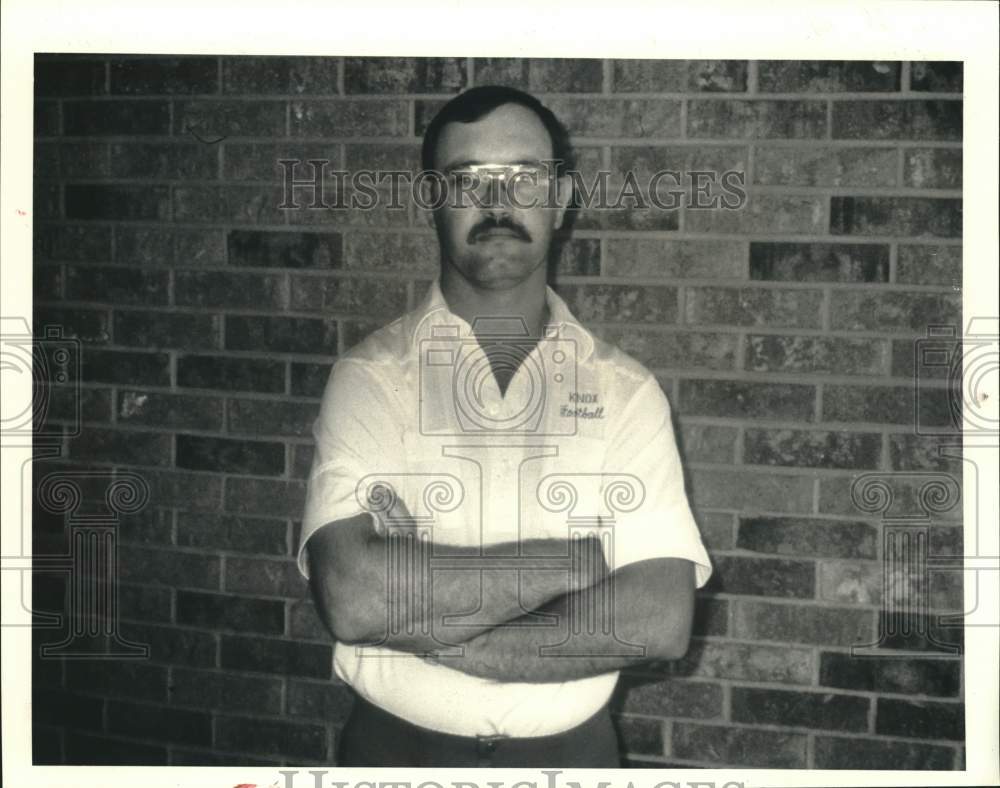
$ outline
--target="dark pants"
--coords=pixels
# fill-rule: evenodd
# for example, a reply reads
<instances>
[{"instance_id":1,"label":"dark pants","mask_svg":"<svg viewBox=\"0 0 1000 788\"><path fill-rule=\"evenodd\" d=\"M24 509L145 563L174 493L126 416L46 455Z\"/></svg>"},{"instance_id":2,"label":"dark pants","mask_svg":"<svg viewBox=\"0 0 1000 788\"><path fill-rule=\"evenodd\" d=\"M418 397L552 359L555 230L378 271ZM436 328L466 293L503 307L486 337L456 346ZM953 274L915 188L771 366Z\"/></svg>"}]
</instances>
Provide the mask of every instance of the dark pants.
<instances>
[{"instance_id":1,"label":"dark pants","mask_svg":"<svg viewBox=\"0 0 1000 788\"><path fill-rule=\"evenodd\" d=\"M449 767L620 768L620 762L617 742L607 706L577 727L556 735L522 738L500 737L468 737L445 734L414 725L389 713L355 695L355 705L344 726L339 744L337 762L341 766L428 767Z\"/></svg>"}]
</instances>

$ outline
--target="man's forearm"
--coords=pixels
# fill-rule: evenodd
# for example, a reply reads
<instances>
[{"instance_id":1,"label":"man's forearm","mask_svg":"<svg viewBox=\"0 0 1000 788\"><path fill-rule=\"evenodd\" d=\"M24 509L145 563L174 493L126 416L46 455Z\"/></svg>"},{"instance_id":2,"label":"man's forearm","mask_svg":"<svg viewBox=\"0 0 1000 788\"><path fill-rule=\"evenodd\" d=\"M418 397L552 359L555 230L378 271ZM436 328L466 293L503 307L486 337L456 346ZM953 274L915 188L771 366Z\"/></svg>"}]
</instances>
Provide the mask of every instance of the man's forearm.
<instances>
[{"instance_id":1,"label":"man's forearm","mask_svg":"<svg viewBox=\"0 0 1000 788\"><path fill-rule=\"evenodd\" d=\"M522 617L479 634L464 644L462 656L440 657L440 663L471 675L506 682L557 682L588 677L655 660L679 658L686 652L690 633L693 598L693 581L686 561L672 566L650 561L646 566L627 567L594 587L564 595L542 606L538 612L552 614L554 626L540 627ZM662 573L673 571L673 577L664 577Z\"/></svg>"},{"instance_id":2,"label":"man's forearm","mask_svg":"<svg viewBox=\"0 0 1000 788\"><path fill-rule=\"evenodd\" d=\"M430 543L417 541L415 532L400 527L385 535L371 533L365 542L364 555L357 556L357 577L363 581L368 602L367 631L359 633L354 642L417 653L436 651L444 645L462 643L501 624L526 617L551 600L601 581L608 574L599 542L595 539L572 540L542 539L491 546L487 549L460 547L434 548Z\"/></svg>"}]
</instances>

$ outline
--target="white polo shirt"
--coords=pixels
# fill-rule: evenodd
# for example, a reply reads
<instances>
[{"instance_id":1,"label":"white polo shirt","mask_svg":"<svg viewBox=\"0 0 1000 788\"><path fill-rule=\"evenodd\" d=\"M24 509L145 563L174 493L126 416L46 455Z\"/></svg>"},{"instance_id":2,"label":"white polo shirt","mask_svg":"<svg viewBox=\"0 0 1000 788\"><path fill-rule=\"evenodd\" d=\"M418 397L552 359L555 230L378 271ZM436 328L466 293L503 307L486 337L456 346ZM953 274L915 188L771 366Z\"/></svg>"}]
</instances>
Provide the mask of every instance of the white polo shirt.
<instances>
[{"instance_id":1,"label":"white polo shirt","mask_svg":"<svg viewBox=\"0 0 1000 788\"><path fill-rule=\"evenodd\" d=\"M309 577L305 551L309 537L323 525L373 510L366 494L375 481L391 485L433 545L480 546L539 538L569 538L574 530L599 528L605 536L605 555L612 569L650 558L678 557L693 561L699 588L711 575L711 565L688 503L667 400L653 375L627 354L593 336L573 317L563 299L547 287L550 321L545 337L527 353L502 396L469 323L450 312L436 280L419 307L357 344L334 364L313 429L317 449L309 480L298 555L299 571ZM542 736L567 730L586 720L607 701L617 680L617 671L577 680L551 683L517 683L486 680L393 649L335 644L335 673L369 701L415 724L454 735ZM524 326L508 321L492 321L484 332L502 334L513 359Z\"/></svg>"}]
</instances>

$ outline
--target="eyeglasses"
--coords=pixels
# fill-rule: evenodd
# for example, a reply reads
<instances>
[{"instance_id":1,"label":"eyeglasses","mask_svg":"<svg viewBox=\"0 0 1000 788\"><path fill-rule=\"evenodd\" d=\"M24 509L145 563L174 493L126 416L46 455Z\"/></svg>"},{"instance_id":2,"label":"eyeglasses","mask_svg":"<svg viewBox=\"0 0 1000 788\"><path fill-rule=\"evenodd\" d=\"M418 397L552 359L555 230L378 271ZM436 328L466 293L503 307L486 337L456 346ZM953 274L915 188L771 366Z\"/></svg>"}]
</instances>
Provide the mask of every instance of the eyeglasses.
<instances>
[{"instance_id":1,"label":"eyeglasses","mask_svg":"<svg viewBox=\"0 0 1000 788\"><path fill-rule=\"evenodd\" d=\"M550 168L540 164L477 164L452 169L443 174L443 180L453 204L461 206L492 207L502 202L516 208L528 208L540 205L549 193L551 183L556 177Z\"/></svg>"}]
</instances>

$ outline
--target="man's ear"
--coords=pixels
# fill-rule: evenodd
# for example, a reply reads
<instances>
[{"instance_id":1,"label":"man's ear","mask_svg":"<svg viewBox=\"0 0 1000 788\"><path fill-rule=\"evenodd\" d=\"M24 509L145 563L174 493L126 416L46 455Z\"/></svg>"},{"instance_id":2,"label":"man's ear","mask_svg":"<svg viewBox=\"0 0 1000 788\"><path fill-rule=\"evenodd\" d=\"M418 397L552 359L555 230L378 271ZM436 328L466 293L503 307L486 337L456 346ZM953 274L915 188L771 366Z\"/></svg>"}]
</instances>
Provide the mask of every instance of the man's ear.
<instances>
[{"instance_id":1,"label":"man's ear","mask_svg":"<svg viewBox=\"0 0 1000 788\"><path fill-rule=\"evenodd\" d=\"M572 180L568 175L558 176L556 180L555 200L556 206L552 209L556 211L554 223L554 228L558 229L562 227L564 221L565 215L570 203L572 195Z\"/></svg>"}]
</instances>

